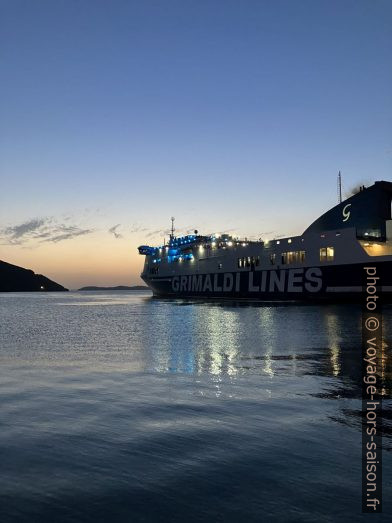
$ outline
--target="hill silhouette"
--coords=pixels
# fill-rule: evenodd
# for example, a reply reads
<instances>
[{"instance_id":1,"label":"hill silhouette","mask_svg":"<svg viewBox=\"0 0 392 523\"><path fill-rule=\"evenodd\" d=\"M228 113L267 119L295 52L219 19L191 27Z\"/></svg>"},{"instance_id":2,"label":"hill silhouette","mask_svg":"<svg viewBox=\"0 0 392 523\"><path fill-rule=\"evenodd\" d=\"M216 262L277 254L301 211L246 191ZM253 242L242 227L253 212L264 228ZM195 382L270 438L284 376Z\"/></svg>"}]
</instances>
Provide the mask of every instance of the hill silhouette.
<instances>
[{"instance_id":1,"label":"hill silhouette","mask_svg":"<svg viewBox=\"0 0 392 523\"><path fill-rule=\"evenodd\" d=\"M16 292L63 291L68 291L68 289L44 276L39 274L35 274L32 270L23 268L0 260L0 292Z\"/></svg>"}]
</instances>

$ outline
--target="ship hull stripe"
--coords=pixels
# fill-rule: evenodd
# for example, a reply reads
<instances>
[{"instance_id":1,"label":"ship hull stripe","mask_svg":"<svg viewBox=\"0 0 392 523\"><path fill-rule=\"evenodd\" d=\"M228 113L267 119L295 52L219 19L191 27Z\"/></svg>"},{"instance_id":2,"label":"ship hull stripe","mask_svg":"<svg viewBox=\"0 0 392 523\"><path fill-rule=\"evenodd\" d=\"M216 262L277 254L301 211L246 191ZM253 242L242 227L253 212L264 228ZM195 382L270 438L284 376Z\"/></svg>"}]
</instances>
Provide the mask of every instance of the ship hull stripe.
<instances>
[{"instance_id":1,"label":"ship hull stripe","mask_svg":"<svg viewBox=\"0 0 392 523\"><path fill-rule=\"evenodd\" d=\"M156 296L169 297L208 298L230 298L246 300L291 301L321 299L331 297L335 300L361 295L365 264L353 264L349 265L330 265L322 268L318 267L309 267L286 269L210 273L176 274L171 277L143 276L144 280ZM392 261L384 261L370 264L377 268L377 273L380 277L378 291L383 294L383 298L392 298Z\"/></svg>"}]
</instances>

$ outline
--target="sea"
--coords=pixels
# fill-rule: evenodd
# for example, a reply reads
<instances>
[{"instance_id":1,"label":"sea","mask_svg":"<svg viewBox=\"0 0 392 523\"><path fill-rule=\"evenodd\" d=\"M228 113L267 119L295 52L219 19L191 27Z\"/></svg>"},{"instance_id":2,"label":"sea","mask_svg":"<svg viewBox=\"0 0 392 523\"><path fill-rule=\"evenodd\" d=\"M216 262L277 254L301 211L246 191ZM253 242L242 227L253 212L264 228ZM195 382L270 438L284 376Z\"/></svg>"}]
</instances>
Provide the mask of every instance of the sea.
<instances>
[{"instance_id":1,"label":"sea","mask_svg":"<svg viewBox=\"0 0 392 523\"><path fill-rule=\"evenodd\" d=\"M392 521L392 412L390 376L386 376L383 406L383 514L361 513L361 308L354 305L295 305L155 299L149 292L103 292L0 293L0 519L1 523L124 522L131 523L148 522L333 522ZM385 354L389 357L392 340L392 308L384 307L383 316Z\"/></svg>"}]
</instances>

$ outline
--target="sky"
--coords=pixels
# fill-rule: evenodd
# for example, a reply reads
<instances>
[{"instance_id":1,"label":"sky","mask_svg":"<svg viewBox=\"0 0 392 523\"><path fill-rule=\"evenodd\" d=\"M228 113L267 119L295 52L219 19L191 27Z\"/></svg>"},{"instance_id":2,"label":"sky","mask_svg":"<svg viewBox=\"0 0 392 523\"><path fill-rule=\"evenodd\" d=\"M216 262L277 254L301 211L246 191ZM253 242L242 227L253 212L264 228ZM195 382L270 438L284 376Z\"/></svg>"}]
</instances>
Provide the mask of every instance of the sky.
<instances>
[{"instance_id":1,"label":"sky","mask_svg":"<svg viewBox=\"0 0 392 523\"><path fill-rule=\"evenodd\" d=\"M244 237L264 238L300 234L314 219L337 203L336 176L341 169L344 193L359 182L370 184L376 180L392 180L392 2L386 0L164 0L0 0L0 259L34 270L70 288L91 285L139 285L143 259L136 250L139 244L161 244L170 227L170 217L174 215L179 234L198 228L201 234L228 232Z\"/></svg>"}]
</instances>

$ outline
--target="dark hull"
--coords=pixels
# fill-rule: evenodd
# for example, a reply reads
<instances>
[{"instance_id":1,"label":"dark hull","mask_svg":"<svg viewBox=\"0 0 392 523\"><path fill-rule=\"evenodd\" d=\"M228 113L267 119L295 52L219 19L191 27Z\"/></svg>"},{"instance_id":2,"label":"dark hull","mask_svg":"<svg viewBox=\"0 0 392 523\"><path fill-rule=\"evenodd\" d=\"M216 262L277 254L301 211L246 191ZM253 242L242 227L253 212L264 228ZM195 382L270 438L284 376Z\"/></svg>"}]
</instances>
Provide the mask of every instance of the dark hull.
<instances>
[{"instance_id":1,"label":"dark hull","mask_svg":"<svg viewBox=\"0 0 392 523\"><path fill-rule=\"evenodd\" d=\"M381 303L392 303L392 261L362 264L328 265L321 267L295 268L283 268L279 269L246 271L227 273L175 275L171 276L143 276L144 280L156 296L162 297L214 299L224 299L273 302L291 302L295 301L310 302L318 302L323 301L336 303L343 302L354 302L361 303L364 299L364 285L366 285L366 277L369 272L377 278L377 294ZM364 267L371 268L366 271Z\"/></svg>"}]
</instances>

